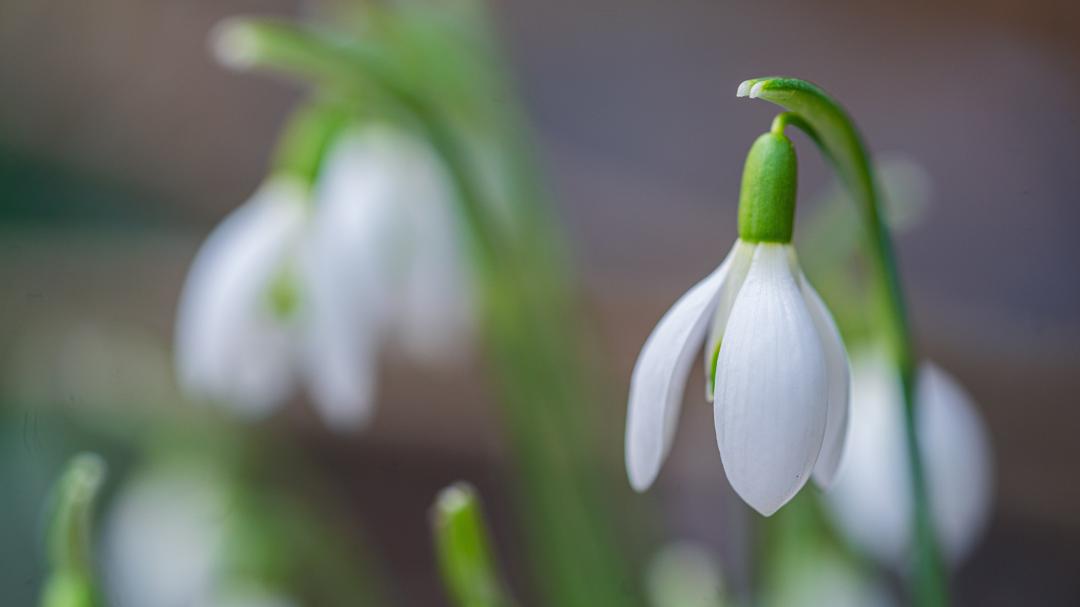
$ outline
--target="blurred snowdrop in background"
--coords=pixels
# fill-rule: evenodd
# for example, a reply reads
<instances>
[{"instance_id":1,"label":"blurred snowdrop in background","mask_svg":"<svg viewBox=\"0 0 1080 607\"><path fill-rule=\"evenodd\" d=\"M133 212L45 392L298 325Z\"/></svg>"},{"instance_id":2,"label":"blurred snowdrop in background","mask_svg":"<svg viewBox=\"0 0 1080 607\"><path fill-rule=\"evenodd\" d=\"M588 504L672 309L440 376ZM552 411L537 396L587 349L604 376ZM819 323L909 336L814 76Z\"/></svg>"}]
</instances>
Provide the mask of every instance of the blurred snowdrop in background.
<instances>
[{"instance_id":1,"label":"blurred snowdrop in background","mask_svg":"<svg viewBox=\"0 0 1080 607\"><path fill-rule=\"evenodd\" d=\"M230 405L242 413L265 414L284 403L302 380L327 424L342 430L360 427L369 420L375 397L378 351L389 342L399 344L399 351L427 363L448 363L468 350L471 292L465 247L455 221L451 189L439 161L425 144L386 125L365 125L341 134L334 142L310 191L291 177L272 177L252 198L222 223L206 241L193 264L179 305L176 331L178 375L190 395Z\"/></svg>"},{"instance_id":2,"label":"blurred snowdrop in background","mask_svg":"<svg viewBox=\"0 0 1080 607\"><path fill-rule=\"evenodd\" d=\"M471 318L472 286L465 245L455 217L451 188L441 164L426 143L387 125L367 125L350 130L333 146L316 188L317 196L305 254L301 296L308 299L302 315L307 330L306 365L315 402L329 423L345 426L360 424L369 416L374 394L377 349L389 344L420 362L448 364L468 351Z\"/></svg>"},{"instance_id":3,"label":"blurred snowdrop in background","mask_svg":"<svg viewBox=\"0 0 1080 607\"><path fill-rule=\"evenodd\" d=\"M903 415L900 387L896 372L879 349L865 346L852 357L852 407L848 441L833 488L825 496L834 522L862 551L901 571L906 570L912 537L910 510L910 477L905 462L904 438L896 421ZM956 565L973 549L991 515L994 470L993 457L985 425L969 395L957 381L933 363L925 363L919 371L917 418L928 480L933 517L943 552Z\"/></svg>"}]
</instances>

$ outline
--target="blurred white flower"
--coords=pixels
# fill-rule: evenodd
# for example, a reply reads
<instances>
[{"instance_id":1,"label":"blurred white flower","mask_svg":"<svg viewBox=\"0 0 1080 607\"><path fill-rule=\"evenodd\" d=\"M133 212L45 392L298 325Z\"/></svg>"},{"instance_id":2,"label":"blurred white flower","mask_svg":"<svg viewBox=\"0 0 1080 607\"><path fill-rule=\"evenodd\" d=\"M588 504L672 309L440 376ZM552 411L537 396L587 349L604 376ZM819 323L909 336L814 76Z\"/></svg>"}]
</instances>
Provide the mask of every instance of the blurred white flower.
<instances>
[{"instance_id":1,"label":"blurred white flower","mask_svg":"<svg viewBox=\"0 0 1080 607\"><path fill-rule=\"evenodd\" d=\"M124 487L107 513L104 542L105 592L112 607L292 607L294 603L282 595L256 585L231 578L227 558L233 522L225 486L204 468L177 465L143 472Z\"/></svg>"},{"instance_id":2,"label":"blurred white flower","mask_svg":"<svg viewBox=\"0 0 1080 607\"><path fill-rule=\"evenodd\" d=\"M740 239L720 267L685 294L664 316L643 346L632 375L626 435L626 463L631 485L640 492L650 487L669 451L683 397L684 386L695 355L705 341L706 375L708 384L715 378L714 412L718 446L729 481L740 496L763 515L771 515L798 492L812 474L821 486L831 481L843 447L847 418L849 378L846 352L830 312L803 275L790 244L764 242L755 244Z\"/></svg>"},{"instance_id":3,"label":"blurred white flower","mask_svg":"<svg viewBox=\"0 0 1080 607\"><path fill-rule=\"evenodd\" d=\"M105 577L109 604L118 607L176 607L205 604L210 600L221 567L228 514L226 499L221 486L198 470L179 470L171 472L143 476L128 484L116 498L107 515L105 526L104 551Z\"/></svg>"},{"instance_id":4,"label":"blurred white flower","mask_svg":"<svg viewBox=\"0 0 1080 607\"><path fill-rule=\"evenodd\" d=\"M836 524L857 546L882 562L902 568L907 564L911 538L911 492L903 425L903 403L899 378L882 351L862 352L853 359L852 408L848 445L827 501ZM917 428L926 472L932 516L944 555L955 564L969 553L989 519L992 496L992 454L986 429L969 394L949 375L931 362L921 365L917 387Z\"/></svg>"},{"instance_id":5,"label":"blurred white flower","mask_svg":"<svg viewBox=\"0 0 1080 607\"><path fill-rule=\"evenodd\" d=\"M780 578L775 580L773 586L765 589L766 600L761 603L767 607L894 607L897 603L881 584L863 575L849 564L826 551L816 550L784 565Z\"/></svg>"},{"instance_id":6,"label":"blurred white flower","mask_svg":"<svg viewBox=\"0 0 1080 607\"><path fill-rule=\"evenodd\" d=\"M727 604L720 564L707 548L690 542L676 542L663 547L649 562L645 578L650 604L654 607L722 607Z\"/></svg>"},{"instance_id":7,"label":"blurred white flower","mask_svg":"<svg viewBox=\"0 0 1080 607\"><path fill-rule=\"evenodd\" d=\"M369 126L342 135L329 153L313 194L288 178L272 178L213 232L195 259L179 303L176 336L178 372L183 388L200 399L226 403L238 410L257 415L268 413L292 395L299 377L306 378L314 402L327 422L338 428L362 426L370 417L375 387L377 351L387 339L395 339L409 355L428 361L443 361L455 354L469 328L471 287L448 181L436 156L426 145L389 127Z\"/></svg>"},{"instance_id":8,"label":"blurred white flower","mask_svg":"<svg viewBox=\"0 0 1080 607\"><path fill-rule=\"evenodd\" d=\"M458 353L471 324L470 278L448 179L433 152L424 144L387 127L369 126L345 135L328 157L317 190L318 208L313 218L304 267L307 321L306 362L316 402L327 419L347 423L359 422L366 416L374 385L373 355L381 339L393 338L409 356L428 362L446 361Z\"/></svg>"}]
</instances>

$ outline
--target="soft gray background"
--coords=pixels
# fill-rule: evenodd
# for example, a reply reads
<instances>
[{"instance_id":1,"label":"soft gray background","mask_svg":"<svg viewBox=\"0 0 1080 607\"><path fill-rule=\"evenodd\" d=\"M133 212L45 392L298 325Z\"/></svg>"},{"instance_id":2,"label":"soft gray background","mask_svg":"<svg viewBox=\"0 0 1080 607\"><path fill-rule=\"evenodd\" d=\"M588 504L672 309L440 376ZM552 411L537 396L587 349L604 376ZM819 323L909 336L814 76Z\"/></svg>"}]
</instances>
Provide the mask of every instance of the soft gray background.
<instances>
[{"instance_id":1,"label":"soft gray background","mask_svg":"<svg viewBox=\"0 0 1080 607\"><path fill-rule=\"evenodd\" d=\"M734 98L737 83L747 77L781 73L817 81L845 102L874 151L904 151L924 164L934 179L933 206L926 222L898 243L916 325L924 350L956 374L977 398L992 432L998 466L996 515L986 543L961 574L961 589L973 604L1032 604L1024 598L1045 593L1045 605L1080 602L1075 554L1080 544L1080 408L1080 239L1076 238L1080 184L1080 5L1049 0L882 3L735 2L614 0L498 1L495 8L562 212L580 255L580 271L610 352L609 370L623 387L638 348L660 314L685 288L715 265L734 237L735 204L743 154L774 113L773 107ZM174 304L187 264L205 233L257 185L281 121L295 99L295 92L270 80L228 74L205 53L206 32L220 17L237 13L302 11L295 1L4 0L0 9L0 145L5 163L0 240L0 360L15 359L28 331L97 324L149 332L163 343L170 337ZM477 390L442 376L433 385L462 403L430 411L429 391L391 368L379 419L362 447L338 442L326 455L348 481L388 483L384 502L364 505L368 513L417 517L448 472L432 471L433 459L470 465L480 477L499 466L503 450ZM710 535L710 512L723 484L707 407L689 407L661 488L668 491L673 533ZM416 581L417 604L436 596L428 560L388 541L396 573ZM56 172L101 186L85 201L68 189L59 192L78 212L52 213L49 197ZM805 139L800 139L803 193L815 194L828 184L827 171ZM621 440L623 402L609 402L613 441ZM349 463L359 457L377 462L356 472ZM395 453L393 470L377 465L385 455ZM410 541L425 542L422 524Z\"/></svg>"}]
</instances>

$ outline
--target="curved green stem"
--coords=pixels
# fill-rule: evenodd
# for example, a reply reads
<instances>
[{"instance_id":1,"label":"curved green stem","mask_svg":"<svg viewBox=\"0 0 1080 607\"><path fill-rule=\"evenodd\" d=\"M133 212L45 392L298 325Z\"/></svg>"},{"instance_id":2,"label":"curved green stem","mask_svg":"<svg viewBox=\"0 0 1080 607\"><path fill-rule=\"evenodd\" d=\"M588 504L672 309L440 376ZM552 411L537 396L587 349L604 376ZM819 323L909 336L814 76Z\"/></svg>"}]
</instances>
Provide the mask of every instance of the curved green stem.
<instances>
[{"instance_id":1,"label":"curved green stem","mask_svg":"<svg viewBox=\"0 0 1080 607\"><path fill-rule=\"evenodd\" d=\"M105 465L103 460L96 455L83 453L77 456L71 461L57 485L53 512L48 534L48 549L50 572L41 601L41 607L94 607L99 605L91 559L90 530L93 506L105 476Z\"/></svg>"},{"instance_id":2,"label":"curved green stem","mask_svg":"<svg viewBox=\"0 0 1080 607\"><path fill-rule=\"evenodd\" d=\"M308 189L312 188L317 178L326 155L335 138L348 123L349 114L341 104L323 100L315 100L304 105L293 112L277 144L274 155L272 171L274 175L289 176L304 184Z\"/></svg>"},{"instance_id":3,"label":"curved green stem","mask_svg":"<svg viewBox=\"0 0 1080 607\"><path fill-rule=\"evenodd\" d=\"M882 204L872 170L869 155L853 122L841 106L819 87L800 79L774 77L747 80L739 85L738 95L763 99L784 107L788 112L777 117L780 127L787 123L800 127L817 143L859 205L868 240L874 272L886 323L885 336L894 362L899 370L905 401L905 433L913 488L915 543L914 598L919 606L943 606L949 603L946 580L934 532L924 468L920 455L916 430L915 392L917 361L892 242L884 220Z\"/></svg>"}]
</instances>

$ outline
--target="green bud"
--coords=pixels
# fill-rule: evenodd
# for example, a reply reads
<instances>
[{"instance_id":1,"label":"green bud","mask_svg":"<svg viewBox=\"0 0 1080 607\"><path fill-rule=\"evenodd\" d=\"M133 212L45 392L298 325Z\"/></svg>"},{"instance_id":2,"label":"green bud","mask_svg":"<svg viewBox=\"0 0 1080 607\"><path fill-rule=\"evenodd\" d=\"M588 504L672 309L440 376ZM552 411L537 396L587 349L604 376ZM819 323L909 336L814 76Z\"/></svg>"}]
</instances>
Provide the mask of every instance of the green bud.
<instances>
[{"instance_id":1,"label":"green bud","mask_svg":"<svg viewBox=\"0 0 1080 607\"><path fill-rule=\"evenodd\" d=\"M769 242L788 243L792 240L797 183L797 164L794 146L782 132L773 131L762 135L753 144L748 154L744 169L740 195L738 218L739 237L746 242Z\"/></svg>"}]
</instances>

